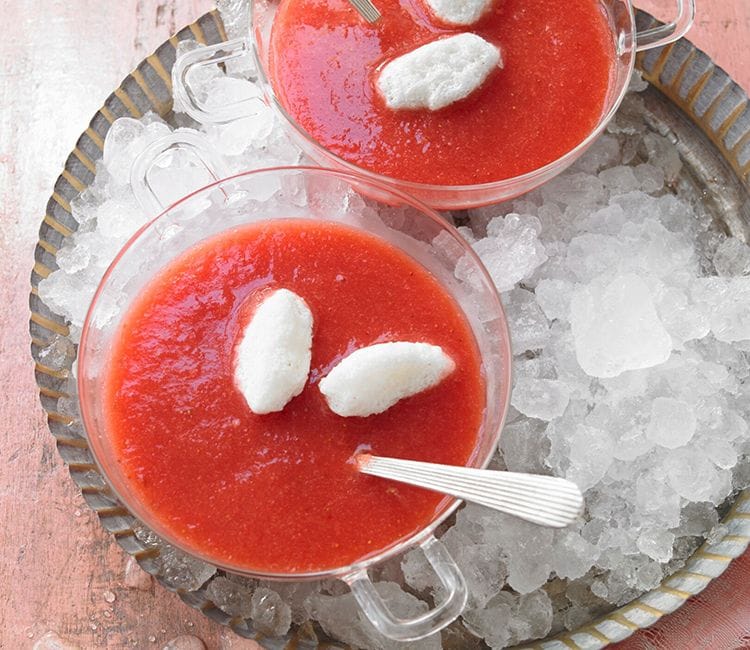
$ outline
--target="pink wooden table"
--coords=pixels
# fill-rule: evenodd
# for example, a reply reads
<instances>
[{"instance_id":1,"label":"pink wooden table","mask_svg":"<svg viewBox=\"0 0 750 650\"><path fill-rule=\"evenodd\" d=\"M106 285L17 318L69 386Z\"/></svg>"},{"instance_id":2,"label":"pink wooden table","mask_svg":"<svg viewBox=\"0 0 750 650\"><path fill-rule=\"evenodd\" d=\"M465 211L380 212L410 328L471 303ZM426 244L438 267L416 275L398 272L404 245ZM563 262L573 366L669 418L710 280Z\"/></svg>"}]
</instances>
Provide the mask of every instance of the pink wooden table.
<instances>
[{"instance_id":1,"label":"pink wooden table","mask_svg":"<svg viewBox=\"0 0 750 650\"><path fill-rule=\"evenodd\" d=\"M223 630L138 573L126 578L127 558L91 515L56 452L38 401L29 350L28 305L29 278L37 232L51 188L77 138L110 91L146 55L177 30L211 8L207 0L0 0L0 14L5 28L0 43L0 373L0 545L0 648L11 650L31 648L46 632L53 631L78 648L161 648L176 635L196 635L209 650L257 647ZM707 648L717 650L750 646L750 554L730 566L729 574L663 624L657 646L654 633L639 634L623 648ZM690 38L750 91L750 4L745 0L699 0L699 17ZM656 14L673 3L668 0L650 0L639 3Z\"/></svg>"}]
</instances>

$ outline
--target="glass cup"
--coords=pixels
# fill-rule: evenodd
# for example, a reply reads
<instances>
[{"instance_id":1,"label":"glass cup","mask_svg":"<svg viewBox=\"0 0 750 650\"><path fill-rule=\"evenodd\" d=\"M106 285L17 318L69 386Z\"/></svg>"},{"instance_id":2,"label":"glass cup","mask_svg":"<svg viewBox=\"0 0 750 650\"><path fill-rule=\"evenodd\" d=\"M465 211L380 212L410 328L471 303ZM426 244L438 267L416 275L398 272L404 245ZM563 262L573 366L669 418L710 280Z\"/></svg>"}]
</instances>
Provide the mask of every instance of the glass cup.
<instances>
[{"instance_id":1,"label":"glass cup","mask_svg":"<svg viewBox=\"0 0 750 650\"><path fill-rule=\"evenodd\" d=\"M122 318L131 303L162 268L202 240L240 225L273 219L305 219L337 222L374 234L407 253L431 272L460 305L470 324L481 355L486 391L486 405L476 447L467 465L480 468L486 467L495 451L509 401L511 360L509 332L498 294L482 263L456 230L431 209L393 187L346 172L302 167L288 167L250 171L214 182L176 202L132 237L110 266L96 292L83 327L78 358L78 384L83 424L96 462L117 497L138 518L169 543L191 555L227 571L261 579L291 581L336 578L346 581L364 613L380 632L393 639L414 641L444 628L462 612L467 598L466 584L455 562L432 533L461 503L452 497L443 498L433 519L422 530L348 566L318 572L266 574L216 560L170 533L137 497L120 466L109 437L101 387L113 341ZM446 595L441 603L417 618L404 619L389 610L368 576L368 568L419 545L443 586ZM134 189L144 205L159 205L149 180L149 171L158 157L177 148L199 154L204 163L211 164L194 135L177 132L151 146L141 157L133 169Z\"/></svg>"},{"instance_id":2,"label":"glass cup","mask_svg":"<svg viewBox=\"0 0 750 650\"><path fill-rule=\"evenodd\" d=\"M188 114L200 123L224 123L253 114L256 98L212 108L200 100L189 84L191 71L202 66L211 66L246 55L254 57L259 82L263 90L265 102L280 114L290 136L314 162L326 167L356 172L371 180L390 184L436 209L465 209L507 200L528 192L559 174L584 153L611 120L624 97L634 68L636 53L671 43L684 35L692 24L695 13L695 0L677 0L677 18L668 24L639 32L635 26L633 0L600 0L601 6L609 20L616 56L609 89L600 121L585 140L558 159L540 168L518 176L488 183L452 186L421 183L392 178L358 167L327 150L300 126L281 104L270 81L268 63L271 27L280 0L250 0L250 29L246 37L196 49L179 58L174 67L174 93Z\"/></svg>"}]
</instances>

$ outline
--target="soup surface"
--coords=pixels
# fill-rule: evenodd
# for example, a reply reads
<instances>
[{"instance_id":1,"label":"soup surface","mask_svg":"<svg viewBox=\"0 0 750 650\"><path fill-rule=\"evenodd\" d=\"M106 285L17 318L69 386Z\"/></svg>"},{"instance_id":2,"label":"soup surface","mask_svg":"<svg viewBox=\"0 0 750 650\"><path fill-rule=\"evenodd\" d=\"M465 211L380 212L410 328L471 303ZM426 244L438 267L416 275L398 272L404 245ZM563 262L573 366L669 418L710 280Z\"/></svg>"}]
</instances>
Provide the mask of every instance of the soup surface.
<instances>
[{"instance_id":1,"label":"soup surface","mask_svg":"<svg viewBox=\"0 0 750 650\"><path fill-rule=\"evenodd\" d=\"M464 465L475 447L485 404L479 354L470 328L456 302L420 264L380 238L338 224L291 219L246 226L207 239L165 267L145 288L123 319L110 354L104 387L108 429L130 490L167 532L185 547L223 563L250 571L274 573L308 572L343 566L383 549L428 524L437 513L441 495L358 473L350 460L357 450L371 450L374 454ZM261 292L284 287L305 299L314 317L311 373L303 392L278 413L254 415L233 382L233 352ZM440 346L456 361L456 370L438 386L400 402L383 413L365 418L343 418L330 411L316 384L342 358L359 347L390 340L424 341Z\"/></svg>"},{"instance_id":2,"label":"soup surface","mask_svg":"<svg viewBox=\"0 0 750 650\"><path fill-rule=\"evenodd\" d=\"M366 24L346 0L281 0L271 34L270 73L275 90L286 111L321 145L347 161L393 178L442 185L474 184L505 179L542 167L573 149L591 133L602 117L615 55L613 36L599 0L496 0L492 9L473 26L462 29L450 28L436 20L421 0L380 0L376 4L384 17L375 24ZM504 64L474 94L439 111L389 109L375 88L378 70L387 62L437 38L469 30L500 47Z\"/></svg>"}]
</instances>

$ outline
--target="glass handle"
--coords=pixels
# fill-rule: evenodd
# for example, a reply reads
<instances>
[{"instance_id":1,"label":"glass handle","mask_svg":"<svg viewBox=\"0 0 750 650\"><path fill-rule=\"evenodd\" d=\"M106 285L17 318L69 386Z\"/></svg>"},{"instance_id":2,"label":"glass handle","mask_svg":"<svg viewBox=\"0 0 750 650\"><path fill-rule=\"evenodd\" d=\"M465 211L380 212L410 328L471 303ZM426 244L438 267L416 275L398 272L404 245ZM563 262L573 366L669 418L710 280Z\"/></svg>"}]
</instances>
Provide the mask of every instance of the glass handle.
<instances>
[{"instance_id":1,"label":"glass handle","mask_svg":"<svg viewBox=\"0 0 750 650\"><path fill-rule=\"evenodd\" d=\"M363 612L376 629L386 637L400 641L414 641L430 635L446 627L460 615L466 604L468 594L464 578L455 562L445 548L435 537L431 536L421 546L426 557L442 584L447 595L440 605L413 619L401 619L392 613L383 600L365 571L361 571L344 578Z\"/></svg>"},{"instance_id":2,"label":"glass handle","mask_svg":"<svg viewBox=\"0 0 750 650\"><path fill-rule=\"evenodd\" d=\"M694 0L677 0L677 9L678 15L673 21L664 25L641 31L636 33L636 51L643 51L666 45L675 41L684 36L694 22L696 8Z\"/></svg>"},{"instance_id":3,"label":"glass handle","mask_svg":"<svg viewBox=\"0 0 750 650\"><path fill-rule=\"evenodd\" d=\"M194 131L179 129L153 142L137 156L132 165L130 173L130 184L136 200L147 215L154 217L163 212L172 201L165 199L154 186L150 179L150 174L158 160L164 156L179 151L187 151L206 170L213 182L227 178L230 174L221 155L216 152L206 139Z\"/></svg>"},{"instance_id":4,"label":"glass handle","mask_svg":"<svg viewBox=\"0 0 750 650\"><path fill-rule=\"evenodd\" d=\"M214 45L200 47L185 53L178 58L173 68L173 92L175 98L191 118L202 124L224 124L253 114L252 106L264 101L260 98L251 98L216 106L210 106L203 102L190 84L191 72L202 67L208 67L245 56L252 56L252 47L246 38L237 38Z\"/></svg>"}]
</instances>

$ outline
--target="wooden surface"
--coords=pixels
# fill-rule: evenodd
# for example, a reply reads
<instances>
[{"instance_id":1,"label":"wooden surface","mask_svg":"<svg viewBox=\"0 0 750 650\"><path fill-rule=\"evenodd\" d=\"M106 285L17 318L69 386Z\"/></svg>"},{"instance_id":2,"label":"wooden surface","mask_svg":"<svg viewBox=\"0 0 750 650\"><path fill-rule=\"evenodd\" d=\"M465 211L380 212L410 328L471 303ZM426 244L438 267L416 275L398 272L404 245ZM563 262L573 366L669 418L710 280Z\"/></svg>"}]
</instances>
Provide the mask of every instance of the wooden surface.
<instances>
[{"instance_id":1,"label":"wooden surface","mask_svg":"<svg viewBox=\"0 0 750 650\"><path fill-rule=\"evenodd\" d=\"M0 476L0 648L11 650L30 648L48 632L55 632L76 648L162 648L171 638L188 633L202 639L208 650L252 647L201 616L139 573L126 575L126 557L89 512L56 453L38 401L29 352L28 307L29 276L39 224L53 184L77 138L104 99L133 66L174 32L210 8L210 0L0 0L0 14L5 28L0 43L0 355L0 453L4 466ZM750 555L731 566L732 580L719 581L702 600L712 611L710 617L693 602L663 627L658 648L728 648L750 644L750 637L740 640L750 624ZM750 4L745 0L699 0L699 16L691 37L746 88L750 90ZM627 647L655 648L654 634L640 634ZM658 14L673 4L667 0L647 0L640 5ZM737 610L732 616L714 614L731 602Z\"/></svg>"}]
</instances>

